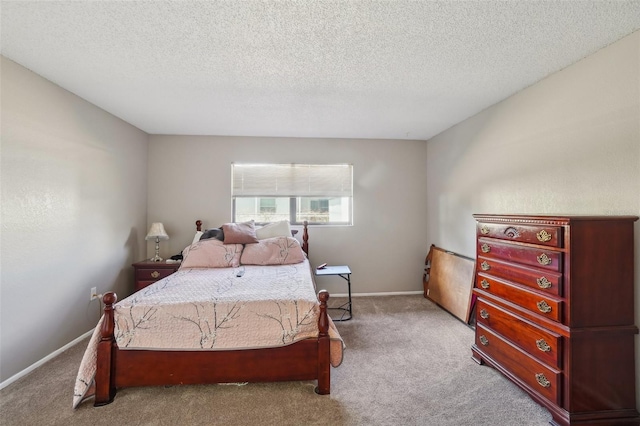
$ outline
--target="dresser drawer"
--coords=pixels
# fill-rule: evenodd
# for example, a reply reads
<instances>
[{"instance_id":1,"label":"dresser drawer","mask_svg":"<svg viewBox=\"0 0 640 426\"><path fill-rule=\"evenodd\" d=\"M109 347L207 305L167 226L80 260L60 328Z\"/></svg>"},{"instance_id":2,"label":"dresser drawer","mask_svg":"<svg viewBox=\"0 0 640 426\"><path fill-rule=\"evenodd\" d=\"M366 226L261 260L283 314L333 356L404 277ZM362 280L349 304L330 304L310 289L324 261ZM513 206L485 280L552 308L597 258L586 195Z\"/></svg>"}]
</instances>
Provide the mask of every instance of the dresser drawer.
<instances>
[{"instance_id":1,"label":"dresser drawer","mask_svg":"<svg viewBox=\"0 0 640 426\"><path fill-rule=\"evenodd\" d=\"M479 298L476 307L476 322L482 324L518 346L539 360L548 365L553 367L560 368L562 360L561 353L562 349L561 345L562 337L519 317L508 311L493 305Z\"/></svg>"},{"instance_id":2,"label":"dresser drawer","mask_svg":"<svg viewBox=\"0 0 640 426\"><path fill-rule=\"evenodd\" d=\"M562 321L562 311L563 301L552 297L532 291L522 287L504 282L490 276L479 273L477 279L481 289L495 296L513 303L541 316L560 322Z\"/></svg>"},{"instance_id":3,"label":"dresser drawer","mask_svg":"<svg viewBox=\"0 0 640 426\"><path fill-rule=\"evenodd\" d=\"M563 295L562 287L563 275L557 272L528 267L485 257L483 255L478 257L478 262L477 266L478 272L483 272L495 276L526 286L543 293L561 296ZM478 286L480 287L482 283L478 280Z\"/></svg>"},{"instance_id":4,"label":"dresser drawer","mask_svg":"<svg viewBox=\"0 0 640 426\"><path fill-rule=\"evenodd\" d=\"M561 372L551 368L538 361L523 351L502 338L481 324L477 324L476 337L476 346L493 359L532 390L556 404L560 403L560 396Z\"/></svg>"},{"instance_id":5,"label":"dresser drawer","mask_svg":"<svg viewBox=\"0 0 640 426\"><path fill-rule=\"evenodd\" d=\"M517 224L501 224L482 222L477 222L477 235L480 237L488 237L506 240L540 244L555 247L562 247L562 228L557 226L533 226Z\"/></svg>"},{"instance_id":6,"label":"dresser drawer","mask_svg":"<svg viewBox=\"0 0 640 426\"><path fill-rule=\"evenodd\" d=\"M477 253L485 257L504 259L504 260L555 271L562 271L562 252L538 248L528 247L498 241L490 239L482 238L478 240Z\"/></svg>"}]
</instances>

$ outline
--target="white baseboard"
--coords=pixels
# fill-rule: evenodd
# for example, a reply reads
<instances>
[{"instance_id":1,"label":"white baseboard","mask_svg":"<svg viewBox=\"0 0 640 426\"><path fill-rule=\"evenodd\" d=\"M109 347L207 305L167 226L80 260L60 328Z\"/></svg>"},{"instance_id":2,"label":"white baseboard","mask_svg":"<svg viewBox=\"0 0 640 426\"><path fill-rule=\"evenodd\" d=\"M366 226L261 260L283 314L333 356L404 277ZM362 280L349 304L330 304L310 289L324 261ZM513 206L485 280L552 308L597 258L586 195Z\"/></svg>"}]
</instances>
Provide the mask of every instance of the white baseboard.
<instances>
[{"instance_id":1,"label":"white baseboard","mask_svg":"<svg viewBox=\"0 0 640 426\"><path fill-rule=\"evenodd\" d=\"M408 295L421 295L425 293L422 291L402 291L400 292L387 292L365 293L352 293L352 297L373 296L385 296ZM331 297L348 297L348 293L336 293L334 294L330 294Z\"/></svg>"},{"instance_id":2,"label":"white baseboard","mask_svg":"<svg viewBox=\"0 0 640 426\"><path fill-rule=\"evenodd\" d=\"M0 389L2 389L28 374L37 368L50 360L54 358L66 350L74 346L81 341L87 337L91 336L93 329L92 329L87 332L72 341L64 346L45 357L23 370L4 381L0 383Z\"/></svg>"}]
</instances>

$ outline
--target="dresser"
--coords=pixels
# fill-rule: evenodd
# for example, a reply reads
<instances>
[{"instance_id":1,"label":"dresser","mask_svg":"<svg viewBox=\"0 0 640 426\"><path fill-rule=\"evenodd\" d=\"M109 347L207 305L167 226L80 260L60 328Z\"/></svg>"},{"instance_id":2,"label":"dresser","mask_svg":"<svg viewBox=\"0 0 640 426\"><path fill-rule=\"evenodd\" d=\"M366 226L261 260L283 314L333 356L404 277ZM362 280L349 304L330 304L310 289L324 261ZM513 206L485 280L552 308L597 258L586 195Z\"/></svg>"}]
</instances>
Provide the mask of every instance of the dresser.
<instances>
[{"instance_id":1,"label":"dresser","mask_svg":"<svg viewBox=\"0 0 640 426\"><path fill-rule=\"evenodd\" d=\"M147 286L159 280L176 272L180 266L180 262L174 263L166 263L165 261L157 262L147 260L139 262L133 264L135 274L134 291L138 291Z\"/></svg>"},{"instance_id":2,"label":"dresser","mask_svg":"<svg viewBox=\"0 0 640 426\"><path fill-rule=\"evenodd\" d=\"M639 329L634 325L634 222L639 218L634 216L605 216L601 217L569 216L480 215L475 215L477 234L476 281L473 293L477 297L475 342L472 348L473 359L480 364L485 363L497 369L552 413L553 425L639 425L640 418L636 408L634 338Z\"/></svg>"}]
</instances>

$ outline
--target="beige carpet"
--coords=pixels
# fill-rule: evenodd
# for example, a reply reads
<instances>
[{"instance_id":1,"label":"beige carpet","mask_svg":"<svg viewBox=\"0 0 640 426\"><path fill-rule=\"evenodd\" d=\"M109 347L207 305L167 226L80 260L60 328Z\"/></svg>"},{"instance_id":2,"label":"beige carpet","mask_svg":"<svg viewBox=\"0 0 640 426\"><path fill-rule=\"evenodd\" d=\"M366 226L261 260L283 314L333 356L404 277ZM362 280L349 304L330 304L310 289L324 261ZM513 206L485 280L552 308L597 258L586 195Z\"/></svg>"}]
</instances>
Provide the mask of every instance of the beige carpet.
<instances>
[{"instance_id":1,"label":"beige carpet","mask_svg":"<svg viewBox=\"0 0 640 426\"><path fill-rule=\"evenodd\" d=\"M71 407L75 376L86 342L77 345L0 392L1 425L283 425L459 425L544 426L552 419L549 412L534 402L523 392L493 369L478 365L470 359L474 331L421 296L354 297L354 319L337 325L348 347L343 365L332 371L332 392L330 396L316 396L313 382L300 382L236 385L211 385L121 389L112 404L95 409L88 400L75 411Z\"/></svg>"}]
</instances>

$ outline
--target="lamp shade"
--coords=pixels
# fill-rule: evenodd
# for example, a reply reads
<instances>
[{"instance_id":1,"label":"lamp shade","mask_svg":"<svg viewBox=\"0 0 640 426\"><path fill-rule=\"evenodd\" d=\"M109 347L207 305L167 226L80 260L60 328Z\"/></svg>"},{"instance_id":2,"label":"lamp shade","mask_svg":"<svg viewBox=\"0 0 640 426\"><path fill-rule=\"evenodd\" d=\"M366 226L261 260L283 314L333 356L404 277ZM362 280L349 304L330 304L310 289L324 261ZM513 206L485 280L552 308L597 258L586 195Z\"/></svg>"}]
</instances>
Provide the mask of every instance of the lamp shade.
<instances>
[{"instance_id":1,"label":"lamp shade","mask_svg":"<svg viewBox=\"0 0 640 426\"><path fill-rule=\"evenodd\" d=\"M156 222L158 223L152 223L152 224L147 235L146 234L145 240L151 240L156 239L165 240L169 239L169 237L166 232L162 223Z\"/></svg>"}]
</instances>

